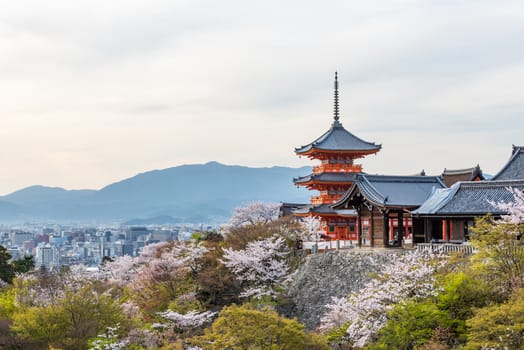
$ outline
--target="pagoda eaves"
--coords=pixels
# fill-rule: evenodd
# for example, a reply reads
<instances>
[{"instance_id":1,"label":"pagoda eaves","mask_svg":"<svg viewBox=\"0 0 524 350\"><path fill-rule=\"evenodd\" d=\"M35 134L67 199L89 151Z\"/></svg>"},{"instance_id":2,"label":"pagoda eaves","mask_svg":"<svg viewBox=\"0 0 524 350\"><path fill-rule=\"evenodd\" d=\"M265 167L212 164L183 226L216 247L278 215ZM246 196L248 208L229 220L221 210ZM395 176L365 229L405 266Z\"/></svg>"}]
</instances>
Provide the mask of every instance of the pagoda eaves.
<instances>
[{"instance_id":1,"label":"pagoda eaves","mask_svg":"<svg viewBox=\"0 0 524 350\"><path fill-rule=\"evenodd\" d=\"M334 110L333 121L329 130L314 141L304 146L295 148L295 153L300 156L306 156L311 159L319 160L320 164L314 166L311 174L293 179L296 186L303 186L320 193L311 197L311 204L294 210L293 214L297 216L314 216L320 218L322 229L330 239L356 239L356 213L352 212L341 215L330 206L337 203L354 182L358 174L363 173L361 164L355 164L354 160L380 151L381 146L374 143L367 142L357 137L345 129L340 122L338 96L338 76L335 72L334 97Z\"/></svg>"},{"instance_id":2,"label":"pagoda eaves","mask_svg":"<svg viewBox=\"0 0 524 350\"><path fill-rule=\"evenodd\" d=\"M343 172L339 173L327 173L311 174L306 176L302 176L294 179L294 183L297 185L301 185L306 186L314 184L339 184L346 185L353 182L355 180L357 173Z\"/></svg>"},{"instance_id":3,"label":"pagoda eaves","mask_svg":"<svg viewBox=\"0 0 524 350\"><path fill-rule=\"evenodd\" d=\"M348 131L337 121L335 121L329 130L313 142L309 144L295 149L295 153L313 158L321 159L323 153L329 154L342 152L345 155L351 156L351 158L359 158L367 155L376 153L381 149L381 145L365 141L357 137Z\"/></svg>"}]
</instances>

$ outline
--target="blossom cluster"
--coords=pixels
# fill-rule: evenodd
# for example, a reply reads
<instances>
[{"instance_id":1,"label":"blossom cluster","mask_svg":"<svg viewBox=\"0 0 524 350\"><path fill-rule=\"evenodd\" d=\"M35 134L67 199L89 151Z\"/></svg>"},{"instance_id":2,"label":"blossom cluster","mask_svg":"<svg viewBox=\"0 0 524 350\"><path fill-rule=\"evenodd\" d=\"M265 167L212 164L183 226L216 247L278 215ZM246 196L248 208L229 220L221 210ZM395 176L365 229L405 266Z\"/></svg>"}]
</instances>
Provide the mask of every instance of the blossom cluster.
<instances>
[{"instance_id":1,"label":"blossom cluster","mask_svg":"<svg viewBox=\"0 0 524 350\"><path fill-rule=\"evenodd\" d=\"M224 255L221 261L225 266L232 270L238 280L244 283L246 287L241 296L259 298L265 295L273 295L276 293L274 288L284 282L289 272L289 268L285 259L288 253L285 242L283 238L274 236L264 240L249 242L245 249L236 251L228 248L224 249Z\"/></svg>"},{"instance_id":2,"label":"blossom cluster","mask_svg":"<svg viewBox=\"0 0 524 350\"><path fill-rule=\"evenodd\" d=\"M199 312L195 310L189 312L185 314L178 313L169 309L168 311L156 313L172 323L173 326L179 329L187 329L198 328L212 320L216 313L209 311ZM152 328L159 328L170 327L170 325L164 324L154 324Z\"/></svg>"},{"instance_id":3,"label":"blossom cluster","mask_svg":"<svg viewBox=\"0 0 524 350\"><path fill-rule=\"evenodd\" d=\"M302 228L303 228L301 240L305 241L319 241L320 239L321 220L317 217L313 216L309 216L302 218L301 223Z\"/></svg>"},{"instance_id":4,"label":"blossom cluster","mask_svg":"<svg viewBox=\"0 0 524 350\"><path fill-rule=\"evenodd\" d=\"M266 203L257 201L246 204L248 205L241 207L235 208L231 217L228 225L232 227L237 227L247 225L264 224L276 220L278 217L281 205L280 203Z\"/></svg>"},{"instance_id":5,"label":"blossom cluster","mask_svg":"<svg viewBox=\"0 0 524 350\"><path fill-rule=\"evenodd\" d=\"M200 259L208 250L204 247L191 242L161 242L156 244L146 245L140 255L136 257L124 256L116 258L113 262L107 262L102 269L108 276L110 282L119 285L126 285L140 288L141 282L148 281L152 283L173 277L175 278L181 274L196 270L200 267Z\"/></svg>"},{"instance_id":6,"label":"blossom cluster","mask_svg":"<svg viewBox=\"0 0 524 350\"><path fill-rule=\"evenodd\" d=\"M524 222L524 191L514 188L510 187L506 189L513 195L513 200L509 202L490 202L493 206L502 211L507 213L507 215L503 215L502 218L503 222L505 223L518 225Z\"/></svg>"},{"instance_id":7,"label":"blossom cluster","mask_svg":"<svg viewBox=\"0 0 524 350\"><path fill-rule=\"evenodd\" d=\"M347 298L334 298L331 304L325 305L328 310L321 320L321 330L326 331L349 324L347 331L347 339L357 347L362 347L372 339L385 325L387 321L387 312L395 304L410 298L424 298L436 294L434 273L440 264L434 263L435 258L440 257L427 252L413 252L402 254L389 254L389 261L382 270L381 275L367 283L363 289L353 293Z\"/></svg>"}]
</instances>

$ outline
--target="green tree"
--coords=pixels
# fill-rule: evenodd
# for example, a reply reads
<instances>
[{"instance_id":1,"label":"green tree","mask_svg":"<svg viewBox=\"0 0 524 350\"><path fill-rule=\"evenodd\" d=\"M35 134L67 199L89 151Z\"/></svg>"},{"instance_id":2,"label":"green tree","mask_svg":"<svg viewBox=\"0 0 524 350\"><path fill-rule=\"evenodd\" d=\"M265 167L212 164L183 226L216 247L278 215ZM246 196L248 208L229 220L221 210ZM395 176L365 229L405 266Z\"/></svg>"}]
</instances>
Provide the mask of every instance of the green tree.
<instances>
[{"instance_id":1,"label":"green tree","mask_svg":"<svg viewBox=\"0 0 524 350\"><path fill-rule=\"evenodd\" d=\"M98 293L91 284L87 284L78 291L66 290L64 295L54 304L47 306L37 306L22 308L13 315L13 321L12 330L28 341L45 348L50 346L67 349L86 349L89 339L96 336L110 326L121 324L125 325L129 323L124 316L121 307L106 293Z\"/></svg>"},{"instance_id":2,"label":"green tree","mask_svg":"<svg viewBox=\"0 0 524 350\"><path fill-rule=\"evenodd\" d=\"M11 255L7 249L3 246L0 246L0 277L4 282L11 283L14 276L14 272L13 271L12 266L10 263Z\"/></svg>"},{"instance_id":3,"label":"green tree","mask_svg":"<svg viewBox=\"0 0 524 350\"><path fill-rule=\"evenodd\" d=\"M491 349L524 349L524 288L516 289L511 298L505 303L497 304L478 309L475 314L467 323L469 329L467 346L463 349L478 349L482 348Z\"/></svg>"},{"instance_id":4,"label":"green tree","mask_svg":"<svg viewBox=\"0 0 524 350\"><path fill-rule=\"evenodd\" d=\"M34 269L35 268L35 264L34 257L30 255L25 255L24 257L13 261L12 264L13 272L16 273L25 273L30 271Z\"/></svg>"},{"instance_id":5,"label":"green tree","mask_svg":"<svg viewBox=\"0 0 524 350\"><path fill-rule=\"evenodd\" d=\"M451 273L444 276L440 292L438 296L438 308L449 313L451 317L465 321L473 315L474 308L484 307L490 303L495 299L496 295L482 277L477 274L472 268L466 267L465 272L461 272Z\"/></svg>"},{"instance_id":6,"label":"green tree","mask_svg":"<svg viewBox=\"0 0 524 350\"><path fill-rule=\"evenodd\" d=\"M443 329L450 335L449 339L440 339L446 343L453 343L457 333L464 333L464 322L452 318L449 313L438 308L437 304L431 300L427 300L422 302L408 301L406 303L398 304L388 313L388 321L386 325L379 333L379 337L374 343L369 345L366 349L414 349L430 341L434 336L436 331L443 333Z\"/></svg>"},{"instance_id":7,"label":"green tree","mask_svg":"<svg viewBox=\"0 0 524 350\"><path fill-rule=\"evenodd\" d=\"M0 347L7 349L14 348L19 344L18 340L11 331L10 327L12 323L11 319L13 314L17 311L16 296L15 289L11 287L1 289L0 294Z\"/></svg>"},{"instance_id":8,"label":"green tree","mask_svg":"<svg viewBox=\"0 0 524 350\"><path fill-rule=\"evenodd\" d=\"M191 338L190 342L209 350L247 350L270 349L280 350L311 349L327 349L326 339L319 335L307 333L303 325L293 319L287 319L279 316L275 311L269 309L255 310L246 305L242 306L232 305L223 309L210 328L205 330L204 336Z\"/></svg>"},{"instance_id":9,"label":"green tree","mask_svg":"<svg viewBox=\"0 0 524 350\"><path fill-rule=\"evenodd\" d=\"M479 251L475 258L478 262L479 260L486 270L486 274L492 282L500 291L509 295L513 289L518 288L523 286L524 266L524 250L523 239L518 239L521 231L522 224L513 224L502 221L497 222L489 215L475 221L471 242Z\"/></svg>"},{"instance_id":10,"label":"green tree","mask_svg":"<svg viewBox=\"0 0 524 350\"><path fill-rule=\"evenodd\" d=\"M23 258L15 260L11 262L11 255L7 249L3 246L0 246L0 279L8 283L12 283L15 273L24 273L29 271L33 269L35 265L33 256L24 256Z\"/></svg>"}]
</instances>

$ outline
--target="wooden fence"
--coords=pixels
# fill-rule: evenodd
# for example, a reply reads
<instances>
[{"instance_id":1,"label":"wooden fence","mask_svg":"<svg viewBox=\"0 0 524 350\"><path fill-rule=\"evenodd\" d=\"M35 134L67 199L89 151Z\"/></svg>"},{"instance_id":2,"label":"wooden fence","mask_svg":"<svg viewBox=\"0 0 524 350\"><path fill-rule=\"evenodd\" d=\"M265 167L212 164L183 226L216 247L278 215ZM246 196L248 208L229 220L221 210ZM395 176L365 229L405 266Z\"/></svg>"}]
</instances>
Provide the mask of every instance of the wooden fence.
<instances>
[{"instance_id":1,"label":"wooden fence","mask_svg":"<svg viewBox=\"0 0 524 350\"><path fill-rule=\"evenodd\" d=\"M472 245L465 243L461 244L439 243L418 243L415 248L419 251L429 251L435 253L443 253L460 252L468 254L472 254L476 251Z\"/></svg>"}]
</instances>

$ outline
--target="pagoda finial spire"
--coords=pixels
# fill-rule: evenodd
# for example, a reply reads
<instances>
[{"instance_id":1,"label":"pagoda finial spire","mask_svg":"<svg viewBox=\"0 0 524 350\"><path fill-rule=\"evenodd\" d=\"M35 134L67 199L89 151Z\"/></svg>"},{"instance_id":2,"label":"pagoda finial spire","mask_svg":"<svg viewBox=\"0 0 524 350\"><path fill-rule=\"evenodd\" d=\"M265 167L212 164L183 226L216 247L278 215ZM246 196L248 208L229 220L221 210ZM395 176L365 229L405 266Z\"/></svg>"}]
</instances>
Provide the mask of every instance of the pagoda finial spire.
<instances>
[{"instance_id":1,"label":"pagoda finial spire","mask_svg":"<svg viewBox=\"0 0 524 350\"><path fill-rule=\"evenodd\" d=\"M338 73L336 70L335 74L334 89L334 121L333 126L341 126L340 122L339 121L339 107L338 88Z\"/></svg>"}]
</instances>

